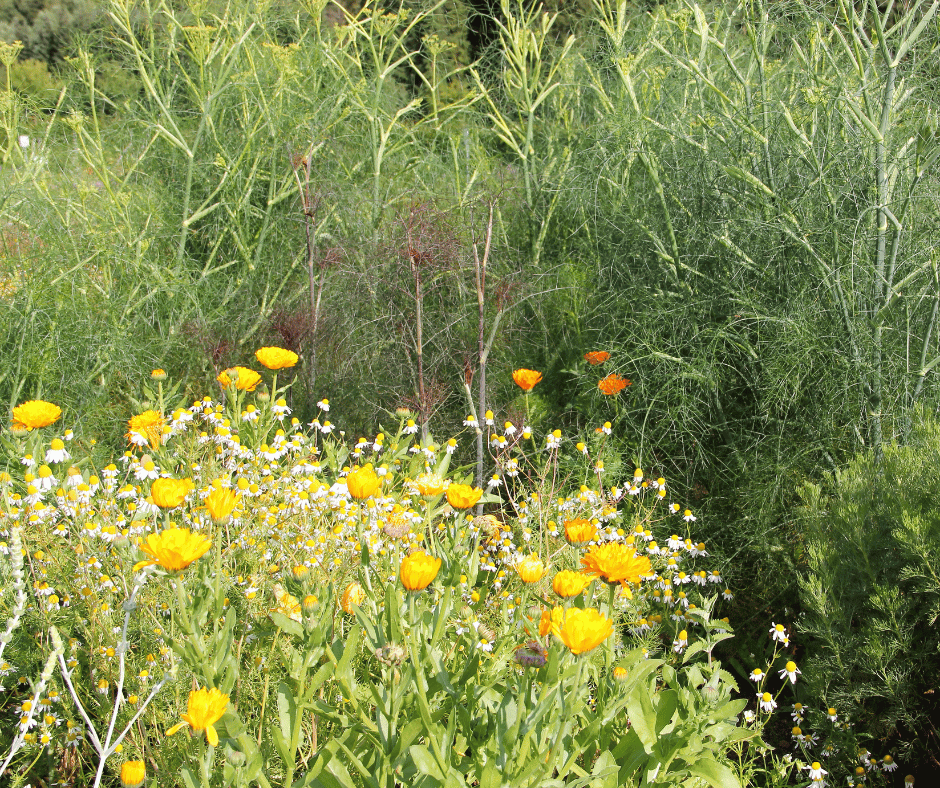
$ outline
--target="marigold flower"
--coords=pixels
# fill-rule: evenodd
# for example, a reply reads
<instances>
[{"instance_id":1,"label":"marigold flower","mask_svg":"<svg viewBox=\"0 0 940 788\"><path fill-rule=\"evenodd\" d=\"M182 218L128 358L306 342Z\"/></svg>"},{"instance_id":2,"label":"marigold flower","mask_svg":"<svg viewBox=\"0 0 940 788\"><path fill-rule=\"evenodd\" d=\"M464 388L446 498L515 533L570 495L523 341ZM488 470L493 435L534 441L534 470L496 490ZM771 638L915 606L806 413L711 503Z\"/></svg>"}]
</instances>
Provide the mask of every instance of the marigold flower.
<instances>
[{"instance_id":1,"label":"marigold flower","mask_svg":"<svg viewBox=\"0 0 940 788\"><path fill-rule=\"evenodd\" d=\"M271 612L279 613L299 623L302 619L301 610L301 603L299 599L288 592L284 587L279 584L275 584L272 590L277 602L277 607L271 609Z\"/></svg>"},{"instance_id":2,"label":"marigold flower","mask_svg":"<svg viewBox=\"0 0 940 788\"><path fill-rule=\"evenodd\" d=\"M584 357L590 365L599 365L610 359L610 353L605 351L593 351L585 353Z\"/></svg>"},{"instance_id":3,"label":"marigold flower","mask_svg":"<svg viewBox=\"0 0 940 788\"><path fill-rule=\"evenodd\" d=\"M381 485L381 481L379 477L375 472L371 464L367 464L352 471L347 475L346 480L347 487L351 496L359 500L367 499L377 493Z\"/></svg>"},{"instance_id":4,"label":"marigold flower","mask_svg":"<svg viewBox=\"0 0 940 788\"><path fill-rule=\"evenodd\" d=\"M556 594L563 598L570 598L582 593L587 586L592 582L592 578L584 573L567 570L562 570L557 573L553 579L553 589Z\"/></svg>"},{"instance_id":5,"label":"marigold flower","mask_svg":"<svg viewBox=\"0 0 940 788\"><path fill-rule=\"evenodd\" d=\"M236 366L225 370L218 375L217 380L225 389L234 386L237 390L253 392L261 381L261 376L255 371L245 367L240 366Z\"/></svg>"},{"instance_id":6,"label":"marigold flower","mask_svg":"<svg viewBox=\"0 0 940 788\"><path fill-rule=\"evenodd\" d=\"M447 487L446 494L447 500L451 507L461 510L470 508L477 504L482 496L483 492L482 488L475 488L469 485L458 484L453 482Z\"/></svg>"},{"instance_id":7,"label":"marigold flower","mask_svg":"<svg viewBox=\"0 0 940 788\"><path fill-rule=\"evenodd\" d=\"M162 430L165 423L165 419L162 414L154 410L149 410L134 416L128 420L128 431L126 437L130 443L137 445L146 442L154 451L162 444Z\"/></svg>"},{"instance_id":8,"label":"marigold flower","mask_svg":"<svg viewBox=\"0 0 940 788\"><path fill-rule=\"evenodd\" d=\"M167 374L165 370L161 368L157 368L152 370L150 376L152 380L160 382L166 380Z\"/></svg>"},{"instance_id":9,"label":"marigold flower","mask_svg":"<svg viewBox=\"0 0 940 788\"><path fill-rule=\"evenodd\" d=\"M516 570L523 582L528 584L538 582L544 574L545 570L545 566L536 553L532 553L516 563Z\"/></svg>"},{"instance_id":10,"label":"marigold flower","mask_svg":"<svg viewBox=\"0 0 940 788\"><path fill-rule=\"evenodd\" d=\"M618 394L626 387L632 384L630 380L620 376L615 373L612 373L607 376L598 382L598 387L602 393L608 396Z\"/></svg>"},{"instance_id":11,"label":"marigold flower","mask_svg":"<svg viewBox=\"0 0 940 788\"><path fill-rule=\"evenodd\" d=\"M134 567L134 572L145 566L158 564L168 571L179 571L186 568L210 549L212 544L209 539L199 534L191 533L189 529L182 529L173 527L147 536L146 541L140 540L139 544L142 551L151 556L153 560L147 560L137 563Z\"/></svg>"},{"instance_id":12,"label":"marigold flower","mask_svg":"<svg viewBox=\"0 0 940 788\"><path fill-rule=\"evenodd\" d=\"M361 605L366 600L366 593L363 587L357 582L352 582L347 586L342 595L341 600L341 606L343 611L349 615L355 615L355 608Z\"/></svg>"},{"instance_id":13,"label":"marigold flower","mask_svg":"<svg viewBox=\"0 0 940 788\"><path fill-rule=\"evenodd\" d=\"M522 368L513 371L512 376L514 381L523 391L528 392L538 383L542 380L542 373L532 370Z\"/></svg>"},{"instance_id":14,"label":"marigold flower","mask_svg":"<svg viewBox=\"0 0 940 788\"><path fill-rule=\"evenodd\" d=\"M616 542L593 546L581 561L586 573L599 577L610 583L628 583L638 584L643 576L651 573L651 564L648 558L644 556L637 556L635 549L623 543Z\"/></svg>"},{"instance_id":15,"label":"marigold flower","mask_svg":"<svg viewBox=\"0 0 940 788\"><path fill-rule=\"evenodd\" d=\"M446 484L445 480L437 474L424 473L417 476L412 483L415 490L423 497L428 498L432 498L444 492Z\"/></svg>"},{"instance_id":16,"label":"marigold flower","mask_svg":"<svg viewBox=\"0 0 940 788\"><path fill-rule=\"evenodd\" d=\"M551 611L547 610L542 611L539 624L539 635L544 636L551 633L557 636L561 625L564 619L564 609L560 607L554 607Z\"/></svg>"},{"instance_id":17,"label":"marigold flower","mask_svg":"<svg viewBox=\"0 0 940 788\"><path fill-rule=\"evenodd\" d=\"M172 509L181 505L190 491L194 489L194 484L190 478L181 479L163 478L154 479L151 485L150 494L154 504L163 509Z\"/></svg>"},{"instance_id":18,"label":"marigold flower","mask_svg":"<svg viewBox=\"0 0 940 788\"><path fill-rule=\"evenodd\" d=\"M596 527L588 520L583 518L576 518L576 519L564 521L565 538L572 544L580 544L588 542L595 538L597 531Z\"/></svg>"},{"instance_id":19,"label":"marigold flower","mask_svg":"<svg viewBox=\"0 0 940 788\"><path fill-rule=\"evenodd\" d=\"M219 745L219 738L214 725L224 714L229 701L229 697L216 688L207 689L203 688L189 692L187 713L181 714L183 721L167 731L167 735L173 735L187 725L197 733L205 730L208 743L214 747Z\"/></svg>"},{"instance_id":20,"label":"marigold flower","mask_svg":"<svg viewBox=\"0 0 940 788\"><path fill-rule=\"evenodd\" d=\"M226 521L231 514L238 501L239 496L234 490L222 487L216 487L205 497L205 507L211 517L215 522L220 523Z\"/></svg>"},{"instance_id":21,"label":"marigold flower","mask_svg":"<svg viewBox=\"0 0 940 788\"><path fill-rule=\"evenodd\" d=\"M143 785L146 775L146 769L143 761L128 761L122 764L120 772L120 779L122 788L139 788Z\"/></svg>"},{"instance_id":22,"label":"marigold flower","mask_svg":"<svg viewBox=\"0 0 940 788\"><path fill-rule=\"evenodd\" d=\"M271 370L276 370L293 367L297 364L299 357L297 354L289 350L274 346L259 348L255 354L256 358L261 365Z\"/></svg>"},{"instance_id":23,"label":"marigold flower","mask_svg":"<svg viewBox=\"0 0 940 788\"><path fill-rule=\"evenodd\" d=\"M565 613L563 623L556 634L573 654L577 655L591 651L613 633L613 624L604 614L593 608L589 609L569 608Z\"/></svg>"},{"instance_id":24,"label":"marigold flower","mask_svg":"<svg viewBox=\"0 0 940 788\"><path fill-rule=\"evenodd\" d=\"M407 590L417 591L425 589L436 577L442 563L441 559L428 556L424 551L420 550L411 554L402 560L400 567L400 578L403 585Z\"/></svg>"},{"instance_id":25,"label":"marigold flower","mask_svg":"<svg viewBox=\"0 0 940 788\"><path fill-rule=\"evenodd\" d=\"M62 412L60 407L52 403L40 400L31 400L14 407L12 414L12 425L14 429L28 430L49 426L59 419Z\"/></svg>"}]
</instances>

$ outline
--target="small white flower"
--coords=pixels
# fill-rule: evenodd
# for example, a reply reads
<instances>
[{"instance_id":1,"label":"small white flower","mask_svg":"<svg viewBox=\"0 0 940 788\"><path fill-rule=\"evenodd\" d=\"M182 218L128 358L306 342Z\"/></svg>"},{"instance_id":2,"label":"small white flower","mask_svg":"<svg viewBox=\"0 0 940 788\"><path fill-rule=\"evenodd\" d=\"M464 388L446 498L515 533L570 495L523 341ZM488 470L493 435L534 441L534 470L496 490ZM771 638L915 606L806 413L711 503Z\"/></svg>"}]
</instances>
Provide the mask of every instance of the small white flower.
<instances>
[{"instance_id":1,"label":"small white flower","mask_svg":"<svg viewBox=\"0 0 940 788\"><path fill-rule=\"evenodd\" d=\"M781 624L772 623L772 627L770 630L770 634L773 641L785 642L788 638L785 627Z\"/></svg>"},{"instance_id":2,"label":"small white flower","mask_svg":"<svg viewBox=\"0 0 940 788\"><path fill-rule=\"evenodd\" d=\"M796 684L796 676L801 673L801 672L793 661L788 661L783 669L779 671L780 678L788 678L792 684Z\"/></svg>"}]
</instances>

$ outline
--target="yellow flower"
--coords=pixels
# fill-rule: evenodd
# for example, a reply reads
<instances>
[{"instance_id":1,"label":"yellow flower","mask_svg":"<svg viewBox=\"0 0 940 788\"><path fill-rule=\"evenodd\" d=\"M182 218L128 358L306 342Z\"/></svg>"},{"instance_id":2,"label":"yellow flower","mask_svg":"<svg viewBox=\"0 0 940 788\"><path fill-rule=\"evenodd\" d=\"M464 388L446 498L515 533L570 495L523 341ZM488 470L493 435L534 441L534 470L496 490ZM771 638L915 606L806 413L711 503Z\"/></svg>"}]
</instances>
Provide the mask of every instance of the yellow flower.
<instances>
[{"instance_id":1,"label":"yellow flower","mask_svg":"<svg viewBox=\"0 0 940 788\"><path fill-rule=\"evenodd\" d=\"M190 491L194 489L194 485L191 479L158 478L152 482L150 493L154 504L163 509L172 509L181 505Z\"/></svg>"},{"instance_id":2,"label":"yellow flower","mask_svg":"<svg viewBox=\"0 0 940 788\"><path fill-rule=\"evenodd\" d=\"M411 554L402 560L400 567L400 578L404 587L409 590L416 591L425 589L436 577L442 563L441 559L429 556L423 551L419 550Z\"/></svg>"},{"instance_id":3,"label":"yellow flower","mask_svg":"<svg viewBox=\"0 0 940 788\"><path fill-rule=\"evenodd\" d=\"M651 574L651 564L648 558L637 556L634 549L623 543L607 543L602 545L596 545L582 558L581 562L586 573L602 578L610 583L639 583L642 576Z\"/></svg>"},{"instance_id":4,"label":"yellow flower","mask_svg":"<svg viewBox=\"0 0 940 788\"><path fill-rule=\"evenodd\" d=\"M444 479L440 476L436 474L423 473L416 477L411 484L420 495L426 498L432 498L444 492L446 484Z\"/></svg>"},{"instance_id":5,"label":"yellow flower","mask_svg":"<svg viewBox=\"0 0 940 788\"><path fill-rule=\"evenodd\" d=\"M179 571L186 568L211 548L211 541L202 535L192 533L188 530L173 527L147 536L146 541L140 540L140 547L143 552L151 556L153 560L145 560L134 565L134 572L145 566L158 564L168 571Z\"/></svg>"},{"instance_id":6,"label":"yellow flower","mask_svg":"<svg viewBox=\"0 0 940 788\"><path fill-rule=\"evenodd\" d=\"M123 788L139 788L143 785L146 775L146 769L143 761L128 761L122 764L120 772L120 780Z\"/></svg>"},{"instance_id":7,"label":"yellow flower","mask_svg":"<svg viewBox=\"0 0 940 788\"><path fill-rule=\"evenodd\" d=\"M483 492L482 488L475 488L468 485L458 484L452 482L448 487L446 492L448 503L455 509L467 509L472 507L477 504L482 496Z\"/></svg>"},{"instance_id":8,"label":"yellow flower","mask_svg":"<svg viewBox=\"0 0 940 788\"><path fill-rule=\"evenodd\" d=\"M514 381L523 391L528 392L538 383L542 380L542 374L536 371L522 368L513 371L512 376Z\"/></svg>"},{"instance_id":9,"label":"yellow flower","mask_svg":"<svg viewBox=\"0 0 940 788\"><path fill-rule=\"evenodd\" d=\"M60 406L41 400L33 400L21 404L13 409L12 415L13 429L28 430L49 426L59 419L62 413Z\"/></svg>"},{"instance_id":10,"label":"yellow flower","mask_svg":"<svg viewBox=\"0 0 940 788\"><path fill-rule=\"evenodd\" d=\"M158 381L162 381L166 380L167 374L165 370L161 368L157 368L152 370L150 376L152 380Z\"/></svg>"},{"instance_id":11,"label":"yellow flower","mask_svg":"<svg viewBox=\"0 0 940 788\"><path fill-rule=\"evenodd\" d=\"M564 521L564 528L566 539L573 544L579 544L591 541L596 537L596 527L589 520L582 518Z\"/></svg>"},{"instance_id":12,"label":"yellow flower","mask_svg":"<svg viewBox=\"0 0 940 788\"><path fill-rule=\"evenodd\" d=\"M209 744L214 747L219 745L219 738L214 725L223 715L228 705L229 696L224 694L216 688L207 689L203 688L189 692L187 713L181 715L183 721L167 731L167 735L173 735L186 725L196 732L206 731L206 737Z\"/></svg>"},{"instance_id":13,"label":"yellow flower","mask_svg":"<svg viewBox=\"0 0 940 788\"><path fill-rule=\"evenodd\" d=\"M539 581L545 573L545 565L534 552L531 554L519 561L516 565L517 572L524 583L534 583Z\"/></svg>"},{"instance_id":14,"label":"yellow flower","mask_svg":"<svg viewBox=\"0 0 940 788\"><path fill-rule=\"evenodd\" d=\"M595 609L589 609L569 608L565 613L564 621L558 630L557 635L573 654L577 655L591 651L613 633L613 624L606 616Z\"/></svg>"},{"instance_id":15,"label":"yellow flower","mask_svg":"<svg viewBox=\"0 0 940 788\"><path fill-rule=\"evenodd\" d=\"M357 582L352 582L345 589L341 599L341 606L344 612L350 615L354 615L355 609L365 601L366 597L366 593L362 586Z\"/></svg>"},{"instance_id":16,"label":"yellow flower","mask_svg":"<svg viewBox=\"0 0 940 788\"><path fill-rule=\"evenodd\" d=\"M553 580L553 589L556 594L563 598L570 598L582 593L592 580L592 578L586 574L569 570L558 571Z\"/></svg>"},{"instance_id":17,"label":"yellow flower","mask_svg":"<svg viewBox=\"0 0 940 788\"><path fill-rule=\"evenodd\" d=\"M220 523L226 521L233 511L239 496L232 489L221 487L216 487L205 497L205 506L211 518L216 522Z\"/></svg>"},{"instance_id":18,"label":"yellow flower","mask_svg":"<svg viewBox=\"0 0 940 788\"><path fill-rule=\"evenodd\" d=\"M297 354L291 351L278 347L262 347L254 353L259 363L271 370L277 370L292 367L297 364L299 358Z\"/></svg>"},{"instance_id":19,"label":"yellow flower","mask_svg":"<svg viewBox=\"0 0 940 788\"><path fill-rule=\"evenodd\" d=\"M217 379L226 389L233 385L237 390L253 392L261 380L261 376L253 370L241 366L237 366L225 370L218 375Z\"/></svg>"},{"instance_id":20,"label":"yellow flower","mask_svg":"<svg viewBox=\"0 0 940 788\"><path fill-rule=\"evenodd\" d=\"M631 381L616 374L612 373L607 376L598 382L598 387L604 395L610 396L617 394L626 387L632 385Z\"/></svg>"},{"instance_id":21,"label":"yellow flower","mask_svg":"<svg viewBox=\"0 0 940 788\"><path fill-rule=\"evenodd\" d=\"M369 498L377 493L380 487L381 483L380 479L373 469L371 463L350 472L346 478L347 487L352 497L360 500Z\"/></svg>"},{"instance_id":22,"label":"yellow flower","mask_svg":"<svg viewBox=\"0 0 940 788\"><path fill-rule=\"evenodd\" d=\"M548 634L558 634L560 626L564 619L564 609L560 607L556 607L551 610L542 610L539 626L539 635L544 636Z\"/></svg>"},{"instance_id":23,"label":"yellow flower","mask_svg":"<svg viewBox=\"0 0 940 788\"><path fill-rule=\"evenodd\" d=\"M162 429L165 423L163 415L154 410L149 410L134 416L128 421L128 432L126 437L131 444L139 445L139 441L144 441L154 450L160 446L162 441ZM137 441L134 436L138 436Z\"/></svg>"}]
</instances>

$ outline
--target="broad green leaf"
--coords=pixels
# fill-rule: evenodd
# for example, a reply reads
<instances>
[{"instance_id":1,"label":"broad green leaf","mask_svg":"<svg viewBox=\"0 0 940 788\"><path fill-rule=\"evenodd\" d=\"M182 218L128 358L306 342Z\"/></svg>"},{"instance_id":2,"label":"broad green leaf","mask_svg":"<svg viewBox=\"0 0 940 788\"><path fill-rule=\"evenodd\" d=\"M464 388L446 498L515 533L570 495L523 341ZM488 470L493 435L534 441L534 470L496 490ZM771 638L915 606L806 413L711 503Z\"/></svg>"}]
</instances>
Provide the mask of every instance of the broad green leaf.
<instances>
[{"instance_id":1,"label":"broad green leaf","mask_svg":"<svg viewBox=\"0 0 940 788\"><path fill-rule=\"evenodd\" d=\"M732 771L726 766L710 758L700 758L687 765L688 770L694 775L700 777L716 788L740 788L740 783Z\"/></svg>"},{"instance_id":2,"label":"broad green leaf","mask_svg":"<svg viewBox=\"0 0 940 788\"><path fill-rule=\"evenodd\" d=\"M441 770L435 758L426 747L419 745L412 745L409 749L409 754L412 760L420 772L440 781L444 781L444 774Z\"/></svg>"}]
</instances>

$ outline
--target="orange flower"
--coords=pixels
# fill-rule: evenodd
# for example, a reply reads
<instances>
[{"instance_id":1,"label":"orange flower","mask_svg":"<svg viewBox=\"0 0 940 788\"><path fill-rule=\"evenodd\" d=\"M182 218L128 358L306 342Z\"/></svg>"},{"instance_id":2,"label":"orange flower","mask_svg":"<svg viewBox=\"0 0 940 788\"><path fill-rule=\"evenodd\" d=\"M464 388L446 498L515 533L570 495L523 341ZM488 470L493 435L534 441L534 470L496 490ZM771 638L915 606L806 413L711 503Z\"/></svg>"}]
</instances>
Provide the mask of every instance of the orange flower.
<instances>
[{"instance_id":1,"label":"orange flower","mask_svg":"<svg viewBox=\"0 0 940 788\"><path fill-rule=\"evenodd\" d=\"M617 394L623 390L626 386L632 385L631 381L618 375L614 372L605 377L598 382L598 387L602 393L609 396Z\"/></svg>"},{"instance_id":2,"label":"orange flower","mask_svg":"<svg viewBox=\"0 0 940 788\"><path fill-rule=\"evenodd\" d=\"M589 609L569 608L565 613L564 621L555 633L569 649L573 654L578 655L590 651L602 643L613 631L613 624L604 614L595 609Z\"/></svg>"},{"instance_id":3,"label":"orange flower","mask_svg":"<svg viewBox=\"0 0 940 788\"><path fill-rule=\"evenodd\" d=\"M128 431L126 437L130 443L137 445L149 444L150 448L155 450L162 444L162 430L165 423L164 416L155 410L148 410L128 420Z\"/></svg>"},{"instance_id":4,"label":"orange flower","mask_svg":"<svg viewBox=\"0 0 940 788\"><path fill-rule=\"evenodd\" d=\"M346 478L347 487L352 497L361 500L371 497L377 493L381 485L381 480L373 469L371 463L350 472Z\"/></svg>"},{"instance_id":5,"label":"orange flower","mask_svg":"<svg viewBox=\"0 0 940 788\"><path fill-rule=\"evenodd\" d=\"M355 608L362 604L366 598L366 593L363 587L357 582L352 582L345 589L341 599L341 606L344 612L350 615L355 615Z\"/></svg>"},{"instance_id":6,"label":"orange flower","mask_svg":"<svg viewBox=\"0 0 940 788\"><path fill-rule=\"evenodd\" d=\"M582 518L564 521L565 538L572 544L580 544L588 542L594 539L596 535L596 527L589 520Z\"/></svg>"},{"instance_id":7,"label":"orange flower","mask_svg":"<svg viewBox=\"0 0 940 788\"><path fill-rule=\"evenodd\" d=\"M478 503L483 493L482 489L455 483L452 482L448 487L446 493L448 503L455 509L467 509L472 507Z\"/></svg>"},{"instance_id":8,"label":"orange flower","mask_svg":"<svg viewBox=\"0 0 940 788\"><path fill-rule=\"evenodd\" d=\"M599 365L610 359L610 353L603 351L593 351L585 353L584 357L590 365Z\"/></svg>"},{"instance_id":9,"label":"orange flower","mask_svg":"<svg viewBox=\"0 0 940 788\"><path fill-rule=\"evenodd\" d=\"M528 392L538 383L542 380L542 374L536 371L522 368L514 371L512 375L514 381L523 391Z\"/></svg>"},{"instance_id":10,"label":"orange flower","mask_svg":"<svg viewBox=\"0 0 940 788\"><path fill-rule=\"evenodd\" d=\"M212 544L209 539L199 534L191 533L189 529L182 529L173 527L147 536L146 541L140 540L140 547L143 552L151 556L152 560L139 561L134 567L135 572L145 566L158 564L168 571L179 571L186 568L210 549Z\"/></svg>"},{"instance_id":11,"label":"orange flower","mask_svg":"<svg viewBox=\"0 0 940 788\"><path fill-rule=\"evenodd\" d=\"M232 489L221 487L213 487L212 491L205 497L205 507L212 519L216 522L223 522L227 520L237 503L239 496Z\"/></svg>"},{"instance_id":12,"label":"orange flower","mask_svg":"<svg viewBox=\"0 0 940 788\"><path fill-rule=\"evenodd\" d=\"M582 593L587 586L591 583L592 578L586 574L569 570L562 570L557 573L553 579L553 589L556 594L563 598L570 598Z\"/></svg>"},{"instance_id":13,"label":"orange flower","mask_svg":"<svg viewBox=\"0 0 940 788\"><path fill-rule=\"evenodd\" d=\"M237 366L225 370L218 375L217 380L223 387L228 388L233 385L237 390L253 392L261 380L261 376L253 370L241 366Z\"/></svg>"},{"instance_id":14,"label":"orange flower","mask_svg":"<svg viewBox=\"0 0 940 788\"><path fill-rule=\"evenodd\" d=\"M121 765L120 776L120 780L122 788L139 788L143 785L146 775L146 768L143 761L127 761Z\"/></svg>"},{"instance_id":15,"label":"orange flower","mask_svg":"<svg viewBox=\"0 0 940 788\"><path fill-rule=\"evenodd\" d=\"M608 543L594 546L581 560L585 572L596 577L600 577L610 583L628 583L638 584L642 576L651 574L651 563L647 557L637 556L635 549L623 543Z\"/></svg>"},{"instance_id":16,"label":"orange flower","mask_svg":"<svg viewBox=\"0 0 940 788\"><path fill-rule=\"evenodd\" d=\"M400 567L400 578L404 587L409 590L416 591L425 589L436 577L442 563L441 558L433 558L420 550L411 554L402 560Z\"/></svg>"},{"instance_id":17,"label":"orange flower","mask_svg":"<svg viewBox=\"0 0 940 788\"><path fill-rule=\"evenodd\" d=\"M13 408L12 416L13 428L29 431L33 429L49 426L60 418L62 412L60 406L41 400L32 400L21 404Z\"/></svg>"},{"instance_id":18,"label":"orange flower","mask_svg":"<svg viewBox=\"0 0 940 788\"><path fill-rule=\"evenodd\" d=\"M278 347L262 347L255 352L256 358L260 364L271 370L277 370L292 367L297 364L299 358L297 354L289 350Z\"/></svg>"},{"instance_id":19,"label":"orange flower","mask_svg":"<svg viewBox=\"0 0 940 788\"><path fill-rule=\"evenodd\" d=\"M543 610L541 616L539 626L539 635L544 636L550 633L558 634L560 626L564 619L564 609L560 607L556 607L552 610Z\"/></svg>"},{"instance_id":20,"label":"orange flower","mask_svg":"<svg viewBox=\"0 0 940 788\"><path fill-rule=\"evenodd\" d=\"M181 505L190 491L194 489L194 484L190 478L181 479L161 478L154 479L151 485L150 495L154 504L163 509L172 509Z\"/></svg>"},{"instance_id":21,"label":"orange flower","mask_svg":"<svg viewBox=\"0 0 940 788\"><path fill-rule=\"evenodd\" d=\"M519 561L516 565L517 572L524 583L528 584L538 582L542 577L545 571L544 563L538 558L537 554L533 553Z\"/></svg>"},{"instance_id":22,"label":"orange flower","mask_svg":"<svg viewBox=\"0 0 940 788\"><path fill-rule=\"evenodd\" d=\"M167 735L172 735L182 728L188 725L197 733L205 730L208 743L214 747L219 745L219 737L214 725L224 714L229 701L229 696L215 688L207 689L192 690L189 695L187 713L181 714L183 721L167 731Z\"/></svg>"}]
</instances>

